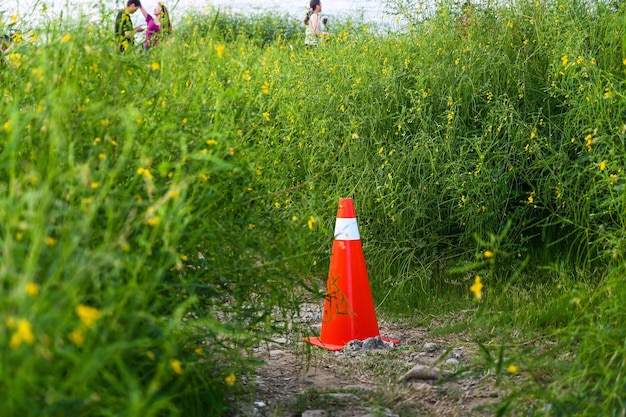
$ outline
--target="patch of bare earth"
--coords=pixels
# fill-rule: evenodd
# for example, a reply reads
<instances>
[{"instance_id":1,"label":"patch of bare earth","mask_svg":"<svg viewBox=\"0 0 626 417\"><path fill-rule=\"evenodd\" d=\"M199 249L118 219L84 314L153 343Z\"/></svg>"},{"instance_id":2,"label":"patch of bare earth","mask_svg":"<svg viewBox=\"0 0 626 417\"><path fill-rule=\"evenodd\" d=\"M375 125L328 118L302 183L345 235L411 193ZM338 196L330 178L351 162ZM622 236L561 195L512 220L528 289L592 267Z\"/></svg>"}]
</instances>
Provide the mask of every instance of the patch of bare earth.
<instances>
[{"instance_id":1,"label":"patch of bare earth","mask_svg":"<svg viewBox=\"0 0 626 417\"><path fill-rule=\"evenodd\" d=\"M266 362L258 371L254 383L254 403L241 415L268 416L336 417L395 416L403 417L418 416L458 417L465 416L491 416L494 412L493 406L502 395L492 377L469 371L479 358L476 348L460 334L432 337L427 329L413 328L409 325L379 322L380 334L400 341L396 347L370 350L354 350L347 348L339 352L332 352L310 346L297 336L292 340L280 339L257 350L257 355Z\"/></svg>"}]
</instances>

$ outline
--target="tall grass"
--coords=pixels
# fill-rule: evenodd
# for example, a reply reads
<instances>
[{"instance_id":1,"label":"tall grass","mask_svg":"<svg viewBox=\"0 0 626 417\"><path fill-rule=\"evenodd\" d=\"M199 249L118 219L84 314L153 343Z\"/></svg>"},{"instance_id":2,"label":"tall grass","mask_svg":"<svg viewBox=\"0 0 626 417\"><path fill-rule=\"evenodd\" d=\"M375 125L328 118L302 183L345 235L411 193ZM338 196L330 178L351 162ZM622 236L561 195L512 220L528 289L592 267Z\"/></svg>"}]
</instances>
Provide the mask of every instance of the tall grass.
<instances>
[{"instance_id":1,"label":"tall grass","mask_svg":"<svg viewBox=\"0 0 626 417\"><path fill-rule=\"evenodd\" d=\"M553 408L595 414L578 400L602 398L601 410L618 410L622 382L619 354L624 238L623 10L571 1L548 4L522 1L493 7L474 7L465 27L454 4L442 3L431 17L412 13L400 17L409 25L390 32L358 20L331 20L331 37L314 50L303 47L301 21L285 16L246 17L221 11L179 17L173 39L149 52L116 53L111 28L113 13L104 10L100 22L52 20L33 30L11 22L19 35L1 67L0 216L2 248L0 314L5 327L1 333L0 395L10 415L139 415L223 415L232 404L239 383L256 364L249 351L262 340L289 329L301 301L318 296L327 271L328 248L338 197L354 197L374 295L386 311L406 314L445 300L455 306L472 302L468 289L477 273L486 287L482 312L510 330L521 327L525 336L558 329L560 348L578 352L570 374L531 392Z\"/></svg>"},{"instance_id":2,"label":"tall grass","mask_svg":"<svg viewBox=\"0 0 626 417\"><path fill-rule=\"evenodd\" d=\"M285 318L296 311L303 281L295 271L302 262L302 251L313 255L315 246L301 246L301 229L313 235L306 222L314 214L297 210L300 219L281 217L265 204L267 190L257 186L256 158L238 133L262 122L262 115L251 121L247 80L238 73L243 61L227 59L233 45L223 54L213 40L190 34L148 53L120 55L115 50L108 20L100 26L52 21L31 32L23 31L2 64L2 124L0 154L2 245L0 312L2 316L0 390L5 415L206 415L220 415L232 405L226 403L255 361L247 352L262 339L286 329Z\"/></svg>"}]
</instances>

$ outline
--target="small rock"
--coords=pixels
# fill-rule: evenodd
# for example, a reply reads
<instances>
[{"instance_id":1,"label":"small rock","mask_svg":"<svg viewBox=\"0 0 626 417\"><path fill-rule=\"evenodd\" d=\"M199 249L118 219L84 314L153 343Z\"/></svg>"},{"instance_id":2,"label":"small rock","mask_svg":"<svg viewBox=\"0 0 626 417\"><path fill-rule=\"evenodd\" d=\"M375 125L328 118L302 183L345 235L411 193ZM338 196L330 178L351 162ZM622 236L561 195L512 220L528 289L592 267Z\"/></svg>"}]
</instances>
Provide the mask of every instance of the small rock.
<instances>
[{"instance_id":1,"label":"small rock","mask_svg":"<svg viewBox=\"0 0 626 417\"><path fill-rule=\"evenodd\" d=\"M286 352L282 350L274 349L275 350L270 350L269 354L270 358L278 358L286 355Z\"/></svg>"},{"instance_id":2,"label":"small rock","mask_svg":"<svg viewBox=\"0 0 626 417\"><path fill-rule=\"evenodd\" d=\"M427 365L431 365L439 360L437 359L433 353L419 352L418 353L414 353L411 357L411 359L410 363L413 364L419 363L420 364Z\"/></svg>"},{"instance_id":3,"label":"small rock","mask_svg":"<svg viewBox=\"0 0 626 417\"><path fill-rule=\"evenodd\" d=\"M457 360L463 358L464 354L463 349L462 347L455 347L452 352L448 355L448 358L457 359Z\"/></svg>"},{"instance_id":4,"label":"small rock","mask_svg":"<svg viewBox=\"0 0 626 417\"><path fill-rule=\"evenodd\" d=\"M308 410L302 413L302 417L325 417L327 416L327 412L324 410Z\"/></svg>"},{"instance_id":5,"label":"small rock","mask_svg":"<svg viewBox=\"0 0 626 417\"><path fill-rule=\"evenodd\" d=\"M434 367L430 367L419 364L412 368L400 378L401 381L412 380L412 379L421 380L436 380L453 375L454 373L450 371L442 370L438 368Z\"/></svg>"},{"instance_id":6,"label":"small rock","mask_svg":"<svg viewBox=\"0 0 626 417\"><path fill-rule=\"evenodd\" d=\"M386 346L380 336L376 336L376 337L369 338L364 340L362 344L362 348L363 350L367 350L384 349Z\"/></svg>"},{"instance_id":7,"label":"small rock","mask_svg":"<svg viewBox=\"0 0 626 417\"><path fill-rule=\"evenodd\" d=\"M363 346L363 342L362 342L359 340L353 340L349 342L348 342L344 348L346 350L353 350L351 351L361 350Z\"/></svg>"},{"instance_id":8,"label":"small rock","mask_svg":"<svg viewBox=\"0 0 626 417\"><path fill-rule=\"evenodd\" d=\"M354 394L348 393L330 393L325 395L325 397L343 401L352 400L359 400L359 397Z\"/></svg>"},{"instance_id":9,"label":"small rock","mask_svg":"<svg viewBox=\"0 0 626 417\"><path fill-rule=\"evenodd\" d=\"M267 409L266 407L266 403L262 401L255 401L252 410L252 416L257 417L263 417L266 413Z\"/></svg>"},{"instance_id":10,"label":"small rock","mask_svg":"<svg viewBox=\"0 0 626 417\"><path fill-rule=\"evenodd\" d=\"M459 360L458 360L454 358L450 358L446 360L445 364L449 366L455 368L459 366Z\"/></svg>"},{"instance_id":11,"label":"small rock","mask_svg":"<svg viewBox=\"0 0 626 417\"><path fill-rule=\"evenodd\" d=\"M423 349L426 353L427 352L431 353L435 351L439 348L437 344L432 342L427 342L423 345Z\"/></svg>"}]
</instances>

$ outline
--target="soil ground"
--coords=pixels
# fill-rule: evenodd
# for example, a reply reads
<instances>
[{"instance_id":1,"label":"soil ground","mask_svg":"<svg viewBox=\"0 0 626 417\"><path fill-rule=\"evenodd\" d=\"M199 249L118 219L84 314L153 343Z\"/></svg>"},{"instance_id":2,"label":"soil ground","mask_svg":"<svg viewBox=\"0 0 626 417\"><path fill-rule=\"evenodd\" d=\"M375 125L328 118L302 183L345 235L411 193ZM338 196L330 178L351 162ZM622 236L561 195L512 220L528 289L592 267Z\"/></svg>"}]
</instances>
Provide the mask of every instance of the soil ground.
<instances>
[{"instance_id":1,"label":"soil ground","mask_svg":"<svg viewBox=\"0 0 626 417\"><path fill-rule=\"evenodd\" d=\"M332 352L312 347L300 340L290 341L281 340L259 349L257 353L266 363L258 371L255 383L254 405L241 415L286 417L313 416L356 417L374 416L399 417L427 416L450 417L494 415L494 407L504 395L502 385L496 383L496 379L487 372L470 372L481 359L476 346L462 334L449 334L442 336L432 336L427 329L414 328L408 324L386 323L379 323L380 334L400 341L396 347L373 350L345 350L338 352ZM454 370L454 376L443 379L404 379L405 374L416 364ZM453 350L458 361L445 362ZM429 344L431 348L425 351L425 344Z\"/></svg>"}]
</instances>

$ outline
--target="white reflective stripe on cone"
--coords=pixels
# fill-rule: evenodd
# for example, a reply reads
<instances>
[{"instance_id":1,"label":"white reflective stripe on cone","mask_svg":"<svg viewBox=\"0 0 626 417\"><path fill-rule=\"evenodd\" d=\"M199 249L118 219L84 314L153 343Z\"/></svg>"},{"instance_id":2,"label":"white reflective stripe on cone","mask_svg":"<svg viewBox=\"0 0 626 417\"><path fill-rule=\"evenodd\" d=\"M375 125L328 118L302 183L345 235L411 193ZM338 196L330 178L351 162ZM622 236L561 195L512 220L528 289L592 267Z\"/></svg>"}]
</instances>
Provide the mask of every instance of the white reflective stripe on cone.
<instances>
[{"instance_id":1,"label":"white reflective stripe on cone","mask_svg":"<svg viewBox=\"0 0 626 417\"><path fill-rule=\"evenodd\" d=\"M336 240L360 240L360 236L356 218L337 218L335 227L334 236Z\"/></svg>"}]
</instances>

